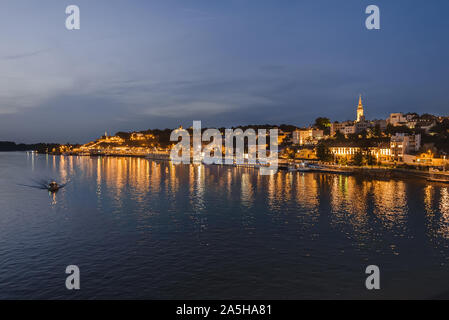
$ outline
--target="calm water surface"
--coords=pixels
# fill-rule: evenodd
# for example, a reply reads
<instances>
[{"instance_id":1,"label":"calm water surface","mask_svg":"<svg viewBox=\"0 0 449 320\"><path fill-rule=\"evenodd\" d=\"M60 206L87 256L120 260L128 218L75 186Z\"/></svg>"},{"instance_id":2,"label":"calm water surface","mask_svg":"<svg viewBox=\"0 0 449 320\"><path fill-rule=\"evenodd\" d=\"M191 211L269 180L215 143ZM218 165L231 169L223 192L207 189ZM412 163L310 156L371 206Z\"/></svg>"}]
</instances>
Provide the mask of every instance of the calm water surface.
<instances>
[{"instance_id":1,"label":"calm water surface","mask_svg":"<svg viewBox=\"0 0 449 320\"><path fill-rule=\"evenodd\" d=\"M380 180L325 174L280 172L273 176L260 176L256 169L213 166L180 165L135 158L64 157L15 153L0 153L0 298L55 298L62 299L85 298L194 299L260 298L265 299L334 298L421 298L446 297L449 290L449 186L429 183L419 180ZM52 177L70 183L53 197L46 191L19 185L33 184L33 180ZM381 290L369 293L365 288L365 268L372 263L381 268ZM81 271L81 290L75 292L65 289L65 267L71 264L78 265Z\"/></svg>"}]
</instances>

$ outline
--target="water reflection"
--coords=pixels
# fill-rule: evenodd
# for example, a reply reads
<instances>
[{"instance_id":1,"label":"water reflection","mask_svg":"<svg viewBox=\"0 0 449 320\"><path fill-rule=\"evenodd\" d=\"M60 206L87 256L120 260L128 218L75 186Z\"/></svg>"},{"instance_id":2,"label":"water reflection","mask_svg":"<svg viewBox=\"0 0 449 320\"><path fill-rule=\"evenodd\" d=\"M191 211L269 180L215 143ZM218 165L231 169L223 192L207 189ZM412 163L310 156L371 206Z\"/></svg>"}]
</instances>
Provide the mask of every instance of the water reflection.
<instances>
[{"instance_id":1,"label":"water reflection","mask_svg":"<svg viewBox=\"0 0 449 320\"><path fill-rule=\"evenodd\" d=\"M438 233L445 238L449 238L449 196L448 189L449 188L445 187L440 189L440 193L439 210L441 214L441 217L439 223Z\"/></svg>"},{"instance_id":2,"label":"water reflection","mask_svg":"<svg viewBox=\"0 0 449 320\"><path fill-rule=\"evenodd\" d=\"M57 197L56 192L50 192L48 193L50 198L51 198L51 205L53 206L57 204Z\"/></svg>"},{"instance_id":3,"label":"water reflection","mask_svg":"<svg viewBox=\"0 0 449 320\"><path fill-rule=\"evenodd\" d=\"M433 212L434 193L434 187L431 185L429 185L425 187L424 192L424 199L425 209L428 214L429 215L433 215L434 211Z\"/></svg>"},{"instance_id":4,"label":"water reflection","mask_svg":"<svg viewBox=\"0 0 449 320\"><path fill-rule=\"evenodd\" d=\"M244 207L249 208L253 205L254 197L254 193L252 181L252 177L253 176L248 173L242 173L241 180L241 202Z\"/></svg>"},{"instance_id":5,"label":"water reflection","mask_svg":"<svg viewBox=\"0 0 449 320\"><path fill-rule=\"evenodd\" d=\"M263 284L254 291L278 297L296 297L298 292L322 294L329 288L338 292L346 285L363 290L358 277L368 257L397 275L410 266L417 269L439 266L449 258L449 189L446 185L430 184L422 180L384 180L328 174L279 172L272 176L261 176L256 169L228 166L174 165L168 162L149 161L141 158L31 156L7 155L1 157L11 157L7 165L0 165L3 175L0 179L1 233L8 243L0 248L11 273L20 265L14 261L21 261L23 266L44 266L72 253L69 260L78 261L100 275L106 265L111 282L119 284L100 292L89 290L87 295L112 297L123 288L132 288L123 296L132 298L136 292L152 297L154 293L163 297L187 297L201 283L206 284L191 297L199 297L208 290L216 289L215 297L221 297L218 291L241 294L235 287L236 282L252 289L256 283ZM61 192L47 198L46 190L14 188L18 175L23 180L39 174L72 181ZM53 274L60 266L53 265L39 274ZM29 269L20 269L16 274L16 284ZM24 243L31 249L24 252ZM22 159L22 166L14 165Z\"/></svg>"},{"instance_id":6,"label":"water reflection","mask_svg":"<svg viewBox=\"0 0 449 320\"><path fill-rule=\"evenodd\" d=\"M449 194L447 186L440 186L437 184L427 186L424 190L424 206L426 213L427 220L426 221L427 228L427 232L430 237L435 240L439 238L449 239Z\"/></svg>"},{"instance_id":7,"label":"water reflection","mask_svg":"<svg viewBox=\"0 0 449 320\"><path fill-rule=\"evenodd\" d=\"M374 213L386 228L391 228L396 226L400 227L404 227L406 215L408 211L408 207L407 205L408 201L406 191L406 184L402 181L390 180L392 181L371 181L374 204Z\"/></svg>"},{"instance_id":8,"label":"water reflection","mask_svg":"<svg viewBox=\"0 0 449 320\"><path fill-rule=\"evenodd\" d=\"M307 174L297 174L295 177L296 196L295 198L299 205L305 209L310 211L317 210L319 203L319 185L318 180L315 175Z\"/></svg>"},{"instance_id":9,"label":"water reflection","mask_svg":"<svg viewBox=\"0 0 449 320\"><path fill-rule=\"evenodd\" d=\"M265 204L275 221L288 220L288 214L296 215L303 223L313 226L324 213L319 206L329 204L330 212L321 218L329 222L330 226L344 233L350 232L357 238L363 239L379 223L385 230L394 229L401 234L406 233L410 199L408 195L406 182L399 180L380 180L359 178L351 176L282 172L269 176L261 176L256 169L220 166L188 165L176 165L169 162L149 161L141 158L111 157L63 157L51 156L52 170L56 170L61 179L69 179L77 174L86 179L93 178L99 208L106 194L113 199L115 210L122 210L127 197L141 211L146 211L151 202L164 200L169 208L175 211L179 203L185 203L184 191L187 191L189 206L186 210L192 221L200 226L198 231L207 228L207 218L209 201L223 202L224 205L235 205L237 194L239 210L251 210L261 201ZM447 187L437 187L433 185L423 185L423 190L420 196L426 213L429 228L440 236L449 238L449 197ZM254 216L245 216L242 223L246 225L255 220ZM294 207L301 211L299 215L295 213ZM34 160L30 160L34 169Z\"/></svg>"}]
</instances>

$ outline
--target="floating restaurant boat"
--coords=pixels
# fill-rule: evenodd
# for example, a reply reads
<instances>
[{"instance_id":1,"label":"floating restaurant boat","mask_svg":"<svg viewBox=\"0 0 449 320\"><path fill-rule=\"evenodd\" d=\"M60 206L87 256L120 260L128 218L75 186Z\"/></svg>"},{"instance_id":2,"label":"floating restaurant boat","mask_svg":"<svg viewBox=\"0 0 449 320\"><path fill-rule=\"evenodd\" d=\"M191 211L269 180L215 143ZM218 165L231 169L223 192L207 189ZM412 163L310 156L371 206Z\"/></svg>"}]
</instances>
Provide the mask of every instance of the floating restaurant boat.
<instances>
[{"instance_id":1,"label":"floating restaurant boat","mask_svg":"<svg viewBox=\"0 0 449 320\"><path fill-rule=\"evenodd\" d=\"M340 174L345 175L351 175L355 172L353 170L349 168L334 167L315 165L309 165L310 168L317 172L328 173Z\"/></svg>"},{"instance_id":2,"label":"floating restaurant boat","mask_svg":"<svg viewBox=\"0 0 449 320\"><path fill-rule=\"evenodd\" d=\"M354 172L350 170L340 169L328 168L324 168L319 172L328 173L332 173L346 175L352 175Z\"/></svg>"},{"instance_id":3,"label":"floating restaurant boat","mask_svg":"<svg viewBox=\"0 0 449 320\"><path fill-rule=\"evenodd\" d=\"M432 182L444 183L448 183L449 185L449 179L446 179L438 178L431 177L427 179L427 181Z\"/></svg>"},{"instance_id":4,"label":"floating restaurant boat","mask_svg":"<svg viewBox=\"0 0 449 320\"><path fill-rule=\"evenodd\" d=\"M439 172L441 171L437 170L429 169L430 177L426 179L428 180L426 181L432 182L445 183L449 183L449 174L445 171Z\"/></svg>"}]
</instances>

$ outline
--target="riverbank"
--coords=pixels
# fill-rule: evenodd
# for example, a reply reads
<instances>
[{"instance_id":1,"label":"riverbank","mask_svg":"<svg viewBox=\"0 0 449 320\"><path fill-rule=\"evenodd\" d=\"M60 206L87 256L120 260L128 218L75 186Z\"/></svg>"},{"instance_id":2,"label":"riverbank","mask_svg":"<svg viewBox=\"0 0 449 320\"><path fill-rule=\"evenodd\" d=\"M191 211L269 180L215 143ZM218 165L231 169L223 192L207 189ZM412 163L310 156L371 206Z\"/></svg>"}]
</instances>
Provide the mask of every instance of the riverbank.
<instances>
[{"instance_id":1,"label":"riverbank","mask_svg":"<svg viewBox=\"0 0 449 320\"><path fill-rule=\"evenodd\" d=\"M419 178L428 179L432 178L445 180L449 181L449 172L445 171L435 172L405 168L373 166L366 166L362 167L350 166L324 165L324 167L334 168L335 169L346 170L356 175L360 175L381 178L401 178L412 177Z\"/></svg>"},{"instance_id":2,"label":"riverbank","mask_svg":"<svg viewBox=\"0 0 449 320\"><path fill-rule=\"evenodd\" d=\"M362 167L350 166L343 166L327 164L316 162L321 168L312 170L318 172L340 174L349 174L368 177L385 179L394 178L407 178L411 177L415 178L428 179L432 178L434 179L449 180L449 172L445 171L441 172L432 172L421 170L403 168L380 166L366 166ZM155 152L153 153L134 153L130 154L116 153L71 153L59 154L62 156L78 156L101 157L132 157L145 158L149 160L170 161L170 153L166 152ZM286 170L293 164L298 164L303 161L291 161L284 159L278 159L278 170ZM252 168L257 167L261 166L247 163L243 163L235 166Z\"/></svg>"}]
</instances>

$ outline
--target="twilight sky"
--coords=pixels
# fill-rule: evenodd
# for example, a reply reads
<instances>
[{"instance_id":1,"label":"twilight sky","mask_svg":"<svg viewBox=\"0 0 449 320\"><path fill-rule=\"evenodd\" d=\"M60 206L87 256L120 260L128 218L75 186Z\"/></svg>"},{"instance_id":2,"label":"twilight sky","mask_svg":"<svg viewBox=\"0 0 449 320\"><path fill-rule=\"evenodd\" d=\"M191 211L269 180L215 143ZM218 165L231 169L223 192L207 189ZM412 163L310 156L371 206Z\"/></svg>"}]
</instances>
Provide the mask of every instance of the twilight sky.
<instances>
[{"instance_id":1,"label":"twilight sky","mask_svg":"<svg viewBox=\"0 0 449 320\"><path fill-rule=\"evenodd\" d=\"M326 116L334 120L354 119L358 93L362 94L367 118L386 118L390 112L428 112L440 115L449 115L449 17L449 0L413 0L295 0L162 0L158 1L130 0L40 0L1 0L0 8L0 141L83 143L98 137L104 132L128 131L191 125L193 120L203 120L203 126L217 127L256 123L308 125L318 116ZM81 30L69 31L65 28L65 7L72 4L79 5L81 13ZM381 30L366 30L365 25L365 8L370 4L379 5L381 12Z\"/></svg>"}]
</instances>

